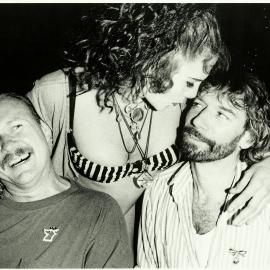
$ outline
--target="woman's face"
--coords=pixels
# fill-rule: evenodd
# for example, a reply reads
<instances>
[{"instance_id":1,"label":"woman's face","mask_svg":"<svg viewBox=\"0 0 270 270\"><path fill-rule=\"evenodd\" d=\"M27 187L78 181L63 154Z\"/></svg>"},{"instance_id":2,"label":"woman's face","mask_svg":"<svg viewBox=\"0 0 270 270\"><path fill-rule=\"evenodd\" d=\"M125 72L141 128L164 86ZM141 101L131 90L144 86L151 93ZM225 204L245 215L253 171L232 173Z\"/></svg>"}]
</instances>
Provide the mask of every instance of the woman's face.
<instances>
[{"instance_id":1,"label":"woman's face","mask_svg":"<svg viewBox=\"0 0 270 270\"><path fill-rule=\"evenodd\" d=\"M189 59L180 52L178 52L172 56L170 60L171 72L171 79L173 83L171 88L162 93L152 93L150 88L145 97L150 104L157 110L162 110L169 106L174 105L181 104L185 104L187 99L192 99L197 96L198 89L202 81L206 79L209 74L205 73L203 60L207 57L203 54L193 59ZM214 65L217 59L209 60L207 64L210 66Z\"/></svg>"}]
</instances>

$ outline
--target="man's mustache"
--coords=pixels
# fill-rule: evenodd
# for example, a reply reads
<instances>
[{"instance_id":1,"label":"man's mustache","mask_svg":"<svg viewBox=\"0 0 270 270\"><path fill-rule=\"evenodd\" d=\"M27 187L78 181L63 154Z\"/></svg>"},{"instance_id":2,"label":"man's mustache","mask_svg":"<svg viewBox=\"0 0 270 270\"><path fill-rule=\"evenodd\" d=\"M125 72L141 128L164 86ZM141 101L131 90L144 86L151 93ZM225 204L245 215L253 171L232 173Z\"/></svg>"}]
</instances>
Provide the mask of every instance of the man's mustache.
<instances>
[{"instance_id":1,"label":"man's mustache","mask_svg":"<svg viewBox=\"0 0 270 270\"><path fill-rule=\"evenodd\" d=\"M201 141L204 142L209 145L211 149L215 146L215 142L209 139L204 136L198 131L194 128L189 126L187 126L183 128L183 135L184 137L185 133L188 135L192 135L197 138Z\"/></svg>"},{"instance_id":2,"label":"man's mustache","mask_svg":"<svg viewBox=\"0 0 270 270\"><path fill-rule=\"evenodd\" d=\"M1 162L0 163L1 168L4 169L5 165L7 164L16 157L18 157L25 154L26 153L30 153L32 152L32 148L28 147L17 147L14 151L10 152L7 152L4 156Z\"/></svg>"}]
</instances>

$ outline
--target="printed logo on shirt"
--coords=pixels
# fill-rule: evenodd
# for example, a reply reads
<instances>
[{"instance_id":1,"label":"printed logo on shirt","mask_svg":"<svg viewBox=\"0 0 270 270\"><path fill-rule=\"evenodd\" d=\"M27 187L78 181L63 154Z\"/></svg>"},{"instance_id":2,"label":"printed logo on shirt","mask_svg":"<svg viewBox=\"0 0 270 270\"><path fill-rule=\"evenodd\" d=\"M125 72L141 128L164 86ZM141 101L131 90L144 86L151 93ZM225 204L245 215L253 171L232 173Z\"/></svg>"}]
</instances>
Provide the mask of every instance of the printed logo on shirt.
<instances>
[{"instance_id":1,"label":"printed logo on shirt","mask_svg":"<svg viewBox=\"0 0 270 270\"><path fill-rule=\"evenodd\" d=\"M45 235L43 239L44 242L52 242L57 234L58 234L59 230L57 227L50 227L49 229L45 229L45 227L43 230Z\"/></svg>"},{"instance_id":2,"label":"printed logo on shirt","mask_svg":"<svg viewBox=\"0 0 270 270\"><path fill-rule=\"evenodd\" d=\"M230 248L229 251L230 253L233 257L233 262L234 264L238 264L240 261L241 257L245 257L245 256L247 253L247 251L243 250L237 250Z\"/></svg>"}]
</instances>

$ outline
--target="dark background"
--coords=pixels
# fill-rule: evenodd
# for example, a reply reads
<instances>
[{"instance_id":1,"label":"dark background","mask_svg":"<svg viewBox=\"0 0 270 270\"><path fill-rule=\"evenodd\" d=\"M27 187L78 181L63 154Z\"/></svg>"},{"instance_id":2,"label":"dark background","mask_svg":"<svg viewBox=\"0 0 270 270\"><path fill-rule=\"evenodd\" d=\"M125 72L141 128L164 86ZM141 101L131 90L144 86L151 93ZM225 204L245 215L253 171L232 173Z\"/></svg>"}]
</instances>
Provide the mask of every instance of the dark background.
<instances>
[{"instance_id":1,"label":"dark background","mask_svg":"<svg viewBox=\"0 0 270 270\"><path fill-rule=\"evenodd\" d=\"M103 4L65 4L0 4L0 40L1 86L0 91L15 91L21 93L25 93L31 89L34 80L45 74L60 68L63 66L62 55L63 48L67 41L67 34L70 28L79 21L80 16L86 11L94 16L98 16L102 10ZM224 39L231 52L234 65L240 65L250 71L254 72L264 81L265 81L270 90L270 4L217 4L217 12Z\"/></svg>"}]
</instances>

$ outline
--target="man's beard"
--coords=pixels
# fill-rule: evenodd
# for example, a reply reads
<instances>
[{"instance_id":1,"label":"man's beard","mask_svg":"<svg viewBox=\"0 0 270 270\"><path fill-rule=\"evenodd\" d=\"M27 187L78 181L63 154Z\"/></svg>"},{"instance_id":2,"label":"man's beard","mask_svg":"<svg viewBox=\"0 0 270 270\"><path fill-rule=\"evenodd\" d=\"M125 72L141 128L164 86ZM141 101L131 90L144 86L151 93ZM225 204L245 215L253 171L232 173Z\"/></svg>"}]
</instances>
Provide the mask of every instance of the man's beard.
<instances>
[{"instance_id":1,"label":"man's beard","mask_svg":"<svg viewBox=\"0 0 270 270\"><path fill-rule=\"evenodd\" d=\"M181 159L186 160L198 162L206 162L218 160L222 159L228 156L234 152L237 146L237 144L242 136L242 134L234 138L231 142L223 144L217 144L216 142L205 137L194 128L192 127L184 127L181 137L180 142L180 151ZM194 142L189 139L192 134L199 141L197 146L196 141L194 138ZM200 145L204 144L208 145L202 149L200 149Z\"/></svg>"}]
</instances>

